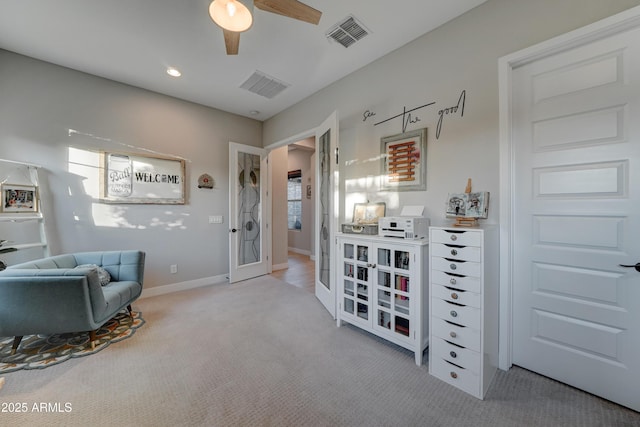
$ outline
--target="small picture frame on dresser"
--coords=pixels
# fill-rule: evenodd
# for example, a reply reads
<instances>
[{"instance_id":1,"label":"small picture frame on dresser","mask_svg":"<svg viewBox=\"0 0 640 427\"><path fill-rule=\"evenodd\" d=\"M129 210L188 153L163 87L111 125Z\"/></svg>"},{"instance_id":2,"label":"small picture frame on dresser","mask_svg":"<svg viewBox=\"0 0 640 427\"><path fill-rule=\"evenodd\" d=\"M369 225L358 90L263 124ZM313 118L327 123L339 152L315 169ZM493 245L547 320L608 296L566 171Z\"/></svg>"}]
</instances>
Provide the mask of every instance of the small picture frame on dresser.
<instances>
[{"instance_id":1,"label":"small picture frame on dresser","mask_svg":"<svg viewBox=\"0 0 640 427\"><path fill-rule=\"evenodd\" d=\"M489 192L472 192L468 193L449 193L447 200L446 215L449 217L460 217L482 219L486 219L488 216Z\"/></svg>"},{"instance_id":2,"label":"small picture frame on dresser","mask_svg":"<svg viewBox=\"0 0 640 427\"><path fill-rule=\"evenodd\" d=\"M486 219L488 216L489 192L470 192L468 193L449 193L446 206L446 217L456 218L455 226L476 226L479 219Z\"/></svg>"}]
</instances>

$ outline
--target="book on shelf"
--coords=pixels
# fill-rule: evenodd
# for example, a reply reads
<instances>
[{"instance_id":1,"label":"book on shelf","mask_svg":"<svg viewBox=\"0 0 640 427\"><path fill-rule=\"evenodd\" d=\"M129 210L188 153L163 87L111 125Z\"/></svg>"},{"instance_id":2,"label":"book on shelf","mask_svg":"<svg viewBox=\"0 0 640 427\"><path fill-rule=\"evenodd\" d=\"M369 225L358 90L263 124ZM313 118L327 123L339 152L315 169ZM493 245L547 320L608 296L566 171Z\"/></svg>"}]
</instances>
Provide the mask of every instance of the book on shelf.
<instances>
[{"instance_id":1,"label":"book on shelf","mask_svg":"<svg viewBox=\"0 0 640 427\"><path fill-rule=\"evenodd\" d=\"M396 315L395 320L395 331L404 335L409 336L410 330L409 324L409 320L404 318L398 317Z\"/></svg>"}]
</instances>

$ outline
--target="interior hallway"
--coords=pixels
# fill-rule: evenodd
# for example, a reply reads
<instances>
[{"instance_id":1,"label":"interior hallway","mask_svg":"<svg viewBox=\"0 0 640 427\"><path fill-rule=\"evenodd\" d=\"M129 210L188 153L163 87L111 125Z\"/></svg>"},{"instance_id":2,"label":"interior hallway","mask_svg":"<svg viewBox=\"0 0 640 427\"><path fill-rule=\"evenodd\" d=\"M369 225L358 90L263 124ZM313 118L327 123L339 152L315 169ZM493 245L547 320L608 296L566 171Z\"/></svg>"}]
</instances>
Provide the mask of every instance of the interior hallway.
<instances>
[{"instance_id":1,"label":"interior hallway","mask_svg":"<svg viewBox=\"0 0 640 427\"><path fill-rule=\"evenodd\" d=\"M272 272L271 276L275 277L295 286L306 290L311 293L315 293L315 262L308 257L310 256L288 251L288 268Z\"/></svg>"}]
</instances>

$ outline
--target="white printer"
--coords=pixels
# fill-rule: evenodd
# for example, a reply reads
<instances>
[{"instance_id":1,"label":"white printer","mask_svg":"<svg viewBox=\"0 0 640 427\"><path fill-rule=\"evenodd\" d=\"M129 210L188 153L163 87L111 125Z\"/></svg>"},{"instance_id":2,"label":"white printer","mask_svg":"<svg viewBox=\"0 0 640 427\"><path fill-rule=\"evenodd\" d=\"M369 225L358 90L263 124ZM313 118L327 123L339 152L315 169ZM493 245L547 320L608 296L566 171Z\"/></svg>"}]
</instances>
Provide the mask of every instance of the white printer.
<instances>
[{"instance_id":1,"label":"white printer","mask_svg":"<svg viewBox=\"0 0 640 427\"><path fill-rule=\"evenodd\" d=\"M386 237L396 237L406 239L428 239L428 229L430 225L430 219L425 217L413 217L399 216L397 217L383 217L379 219L379 235Z\"/></svg>"},{"instance_id":2,"label":"white printer","mask_svg":"<svg viewBox=\"0 0 640 427\"><path fill-rule=\"evenodd\" d=\"M383 217L379 218L379 235L385 237L393 237L407 239L428 239L428 229L430 225L430 219L421 215L424 209L419 206L406 206L402 211L400 216Z\"/></svg>"}]
</instances>

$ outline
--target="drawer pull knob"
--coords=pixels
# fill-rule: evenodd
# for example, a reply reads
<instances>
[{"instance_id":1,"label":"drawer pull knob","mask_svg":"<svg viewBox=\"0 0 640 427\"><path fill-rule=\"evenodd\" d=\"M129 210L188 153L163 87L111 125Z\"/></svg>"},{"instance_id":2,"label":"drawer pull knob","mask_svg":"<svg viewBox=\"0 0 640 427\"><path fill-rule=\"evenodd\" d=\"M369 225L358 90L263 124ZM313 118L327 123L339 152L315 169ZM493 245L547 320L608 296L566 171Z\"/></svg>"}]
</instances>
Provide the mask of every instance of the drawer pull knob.
<instances>
[{"instance_id":1,"label":"drawer pull knob","mask_svg":"<svg viewBox=\"0 0 640 427\"><path fill-rule=\"evenodd\" d=\"M452 331L451 331L449 335L451 336L449 337L456 338L457 336L456 332Z\"/></svg>"},{"instance_id":2,"label":"drawer pull knob","mask_svg":"<svg viewBox=\"0 0 640 427\"><path fill-rule=\"evenodd\" d=\"M455 278L451 278L449 282L451 283L449 284L455 285L457 282Z\"/></svg>"},{"instance_id":3,"label":"drawer pull knob","mask_svg":"<svg viewBox=\"0 0 640 427\"><path fill-rule=\"evenodd\" d=\"M451 312L450 310L450 315L455 318L458 315L456 311L452 310Z\"/></svg>"},{"instance_id":4,"label":"drawer pull knob","mask_svg":"<svg viewBox=\"0 0 640 427\"><path fill-rule=\"evenodd\" d=\"M450 253L452 254L450 255L454 255L454 256L458 254L458 251L456 249L452 249Z\"/></svg>"},{"instance_id":5,"label":"drawer pull knob","mask_svg":"<svg viewBox=\"0 0 640 427\"><path fill-rule=\"evenodd\" d=\"M456 270L457 268L458 267L454 264L450 264L451 271L452 270Z\"/></svg>"},{"instance_id":6,"label":"drawer pull knob","mask_svg":"<svg viewBox=\"0 0 640 427\"><path fill-rule=\"evenodd\" d=\"M450 355L452 358L456 358L457 356L456 352L454 351L450 351Z\"/></svg>"},{"instance_id":7,"label":"drawer pull knob","mask_svg":"<svg viewBox=\"0 0 640 427\"><path fill-rule=\"evenodd\" d=\"M458 376L457 373L456 373L452 371L451 373L450 371L450 374L451 378L456 379L457 379Z\"/></svg>"},{"instance_id":8,"label":"drawer pull knob","mask_svg":"<svg viewBox=\"0 0 640 427\"><path fill-rule=\"evenodd\" d=\"M451 292L451 297L452 299L457 300L459 297L457 293L453 292L452 294Z\"/></svg>"},{"instance_id":9,"label":"drawer pull knob","mask_svg":"<svg viewBox=\"0 0 640 427\"><path fill-rule=\"evenodd\" d=\"M457 240L457 236L455 235L451 235L450 238L450 240L455 241Z\"/></svg>"}]
</instances>

